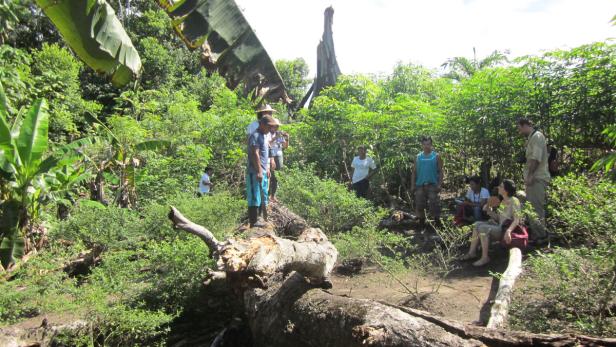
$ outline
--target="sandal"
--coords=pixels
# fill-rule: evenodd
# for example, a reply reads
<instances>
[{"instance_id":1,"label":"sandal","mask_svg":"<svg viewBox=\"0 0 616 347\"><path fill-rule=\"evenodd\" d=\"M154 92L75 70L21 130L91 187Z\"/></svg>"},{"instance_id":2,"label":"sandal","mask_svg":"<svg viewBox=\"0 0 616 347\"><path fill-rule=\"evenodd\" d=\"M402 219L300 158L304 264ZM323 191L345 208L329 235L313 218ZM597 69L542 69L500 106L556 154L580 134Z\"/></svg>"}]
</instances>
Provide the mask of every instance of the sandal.
<instances>
[{"instance_id":1,"label":"sandal","mask_svg":"<svg viewBox=\"0 0 616 347\"><path fill-rule=\"evenodd\" d=\"M489 263L490 261L489 257L488 259L484 260L481 259L473 263L473 266L480 267L485 265Z\"/></svg>"},{"instance_id":2,"label":"sandal","mask_svg":"<svg viewBox=\"0 0 616 347\"><path fill-rule=\"evenodd\" d=\"M478 256L474 254L466 254L461 257L460 256L460 260L465 261L474 259Z\"/></svg>"}]
</instances>

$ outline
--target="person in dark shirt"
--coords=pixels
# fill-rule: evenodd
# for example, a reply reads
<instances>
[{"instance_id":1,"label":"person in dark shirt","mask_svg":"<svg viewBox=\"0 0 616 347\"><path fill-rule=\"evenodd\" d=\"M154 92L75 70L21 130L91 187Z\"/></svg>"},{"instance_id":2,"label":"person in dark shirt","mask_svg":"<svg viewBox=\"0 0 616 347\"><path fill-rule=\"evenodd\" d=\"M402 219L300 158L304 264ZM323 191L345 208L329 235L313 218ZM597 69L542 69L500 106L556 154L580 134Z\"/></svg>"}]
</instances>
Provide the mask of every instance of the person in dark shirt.
<instances>
[{"instance_id":1,"label":"person in dark shirt","mask_svg":"<svg viewBox=\"0 0 616 347\"><path fill-rule=\"evenodd\" d=\"M276 125L275 119L269 115L264 115L259 121L259 126L257 130L249 136L248 145L248 162L246 178L246 193L248 205L248 212L250 227L260 226L257 223L260 211L262 214L263 220L267 222L268 184L268 180L270 176L269 159L269 144L266 140L265 135L270 133L272 127Z\"/></svg>"}]
</instances>

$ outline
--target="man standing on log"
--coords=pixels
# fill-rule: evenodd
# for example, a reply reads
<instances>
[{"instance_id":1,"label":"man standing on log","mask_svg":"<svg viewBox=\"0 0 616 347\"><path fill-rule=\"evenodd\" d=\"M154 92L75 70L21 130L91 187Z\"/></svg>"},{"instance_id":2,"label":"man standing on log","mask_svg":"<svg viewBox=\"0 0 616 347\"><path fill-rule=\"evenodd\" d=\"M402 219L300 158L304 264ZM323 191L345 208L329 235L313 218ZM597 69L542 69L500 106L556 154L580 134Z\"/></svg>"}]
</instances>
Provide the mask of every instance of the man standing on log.
<instances>
[{"instance_id":1,"label":"man standing on log","mask_svg":"<svg viewBox=\"0 0 616 347\"><path fill-rule=\"evenodd\" d=\"M265 136L270 133L272 127L276 125L275 119L271 115L267 114L261 117L259 121L257 130L250 135L248 141L248 166L246 180L246 189L250 227L257 226L260 207L264 222L267 221L268 185L268 180L270 176L269 159L269 144Z\"/></svg>"},{"instance_id":2,"label":"man standing on log","mask_svg":"<svg viewBox=\"0 0 616 347\"><path fill-rule=\"evenodd\" d=\"M518 120L518 130L521 135L527 137L525 155L524 178L526 197L527 201L529 201L538 217L530 219L530 235L532 239L540 242L544 241L547 235L545 227L545 216L546 190L551 178L548 167L548 155L545 135L534 128L532 121L527 118L522 118Z\"/></svg>"},{"instance_id":3,"label":"man standing on log","mask_svg":"<svg viewBox=\"0 0 616 347\"><path fill-rule=\"evenodd\" d=\"M443 165L442 159L433 149L432 138L423 136L421 142L423 151L417 155L413 169L411 184L411 192L415 194L416 211L422 230L425 226L426 215L425 210L427 201L430 213L434 219L436 225L441 226L440 215L440 203L439 194L444 180Z\"/></svg>"}]
</instances>

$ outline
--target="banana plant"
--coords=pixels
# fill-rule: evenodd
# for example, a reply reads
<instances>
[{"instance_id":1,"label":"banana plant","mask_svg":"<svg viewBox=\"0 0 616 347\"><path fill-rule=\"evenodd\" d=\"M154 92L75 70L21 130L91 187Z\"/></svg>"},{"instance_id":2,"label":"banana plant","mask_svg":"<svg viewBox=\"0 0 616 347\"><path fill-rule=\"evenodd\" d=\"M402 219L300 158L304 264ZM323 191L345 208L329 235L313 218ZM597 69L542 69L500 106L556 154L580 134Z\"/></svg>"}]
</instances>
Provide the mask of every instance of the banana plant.
<instances>
[{"instance_id":1,"label":"banana plant","mask_svg":"<svg viewBox=\"0 0 616 347\"><path fill-rule=\"evenodd\" d=\"M24 238L25 230L31 219L33 206L38 202L42 192L50 191L45 179L46 175L53 175L55 171L74 162L78 158L70 155L70 151L66 148L46 158L44 156L48 149L48 125L49 119L46 100L40 99L35 101L25 115L22 120L17 116L11 126L8 120L10 106L0 82L0 163L2 199L0 206L2 213L2 220L0 224L0 263L5 270L23 256L25 242Z\"/></svg>"},{"instance_id":2,"label":"banana plant","mask_svg":"<svg viewBox=\"0 0 616 347\"><path fill-rule=\"evenodd\" d=\"M104 190L104 172L113 172L118 178L118 182L115 191L115 195L112 203L121 207L131 207L135 205L137 197L136 186L137 181L136 174L141 162L139 158L139 153L148 150L154 151L156 150L167 149L171 146L171 142L163 139L147 140L136 143L127 142L116 136L116 133L92 114L88 114L88 120L92 123L96 124L101 128L103 133L97 140L101 144L108 144L102 146L99 150L94 153L83 153L84 158L89 165L95 178L92 183L92 198L104 204L108 203L105 198Z\"/></svg>"}]
</instances>

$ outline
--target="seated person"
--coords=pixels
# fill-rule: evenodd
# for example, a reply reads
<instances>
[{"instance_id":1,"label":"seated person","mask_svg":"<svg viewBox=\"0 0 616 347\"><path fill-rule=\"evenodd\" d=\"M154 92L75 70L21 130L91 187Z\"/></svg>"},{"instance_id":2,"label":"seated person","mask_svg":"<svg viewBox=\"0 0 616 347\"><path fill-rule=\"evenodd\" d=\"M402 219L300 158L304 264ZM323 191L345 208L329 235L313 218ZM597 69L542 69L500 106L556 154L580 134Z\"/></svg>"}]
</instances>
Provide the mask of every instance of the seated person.
<instances>
[{"instance_id":1,"label":"seated person","mask_svg":"<svg viewBox=\"0 0 616 347\"><path fill-rule=\"evenodd\" d=\"M474 222L486 219L482 209L490 196L489 191L485 188L481 187L481 178L478 176L474 176L469 179L469 188L463 201L457 206L457 210L455 218L455 224L459 226L467 222L473 223Z\"/></svg>"},{"instance_id":2,"label":"seated person","mask_svg":"<svg viewBox=\"0 0 616 347\"><path fill-rule=\"evenodd\" d=\"M491 219L490 221L479 221L474 224L470 247L468 253L461 259L468 260L476 258L477 254L477 247L481 242L481 258L473 263L474 266L483 266L489 262L488 252L489 246L491 241L499 241L502 239L507 244L511 244L511 233L521 222L521 205L518 199L515 197L516 189L515 183L511 180L505 179L498 187L499 194L502 198L501 203L491 207L489 202L482 209L487 212ZM511 223L506 227L502 227L508 219ZM492 208L502 205L496 212Z\"/></svg>"}]
</instances>

